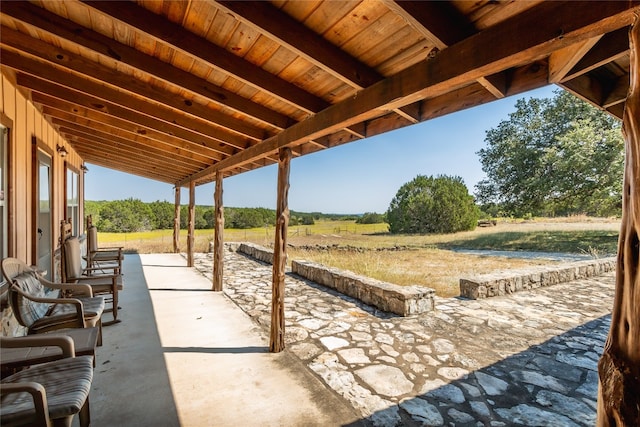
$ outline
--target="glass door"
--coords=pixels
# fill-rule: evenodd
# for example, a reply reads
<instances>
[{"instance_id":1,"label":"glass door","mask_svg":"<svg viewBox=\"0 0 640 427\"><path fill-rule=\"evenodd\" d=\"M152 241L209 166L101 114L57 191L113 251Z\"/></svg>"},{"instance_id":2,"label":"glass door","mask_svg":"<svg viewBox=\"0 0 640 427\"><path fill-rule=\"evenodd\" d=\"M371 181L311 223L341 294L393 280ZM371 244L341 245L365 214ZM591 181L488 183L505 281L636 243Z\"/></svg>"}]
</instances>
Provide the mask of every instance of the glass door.
<instances>
[{"instance_id":1,"label":"glass door","mask_svg":"<svg viewBox=\"0 0 640 427\"><path fill-rule=\"evenodd\" d=\"M37 195L38 199L36 204L37 212L37 232L36 237L37 265L39 269L46 272L46 278L51 280L52 274L52 249L53 245L52 238L52 218L51 207L52 203L51 196L52 195L51 186L52 177L51 170L51 157L38 150L38 175L37 179L38 187Z\"/></svg>"}]
</instances>

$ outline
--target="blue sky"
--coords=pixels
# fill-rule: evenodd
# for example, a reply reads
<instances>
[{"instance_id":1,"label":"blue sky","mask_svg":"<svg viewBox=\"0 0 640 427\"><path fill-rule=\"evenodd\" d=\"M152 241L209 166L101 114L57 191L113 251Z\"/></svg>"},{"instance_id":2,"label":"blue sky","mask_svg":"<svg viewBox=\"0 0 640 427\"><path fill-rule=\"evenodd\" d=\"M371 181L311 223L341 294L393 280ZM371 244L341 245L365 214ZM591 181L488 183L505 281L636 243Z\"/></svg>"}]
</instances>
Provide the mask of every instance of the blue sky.
<instances>
[{"instance_id":1,"label":"blue sky","mask_svg":"<svg viewBox=\"0 0 640 427\"><path fill-rule=\"evenodd\" d=\"M555 86L547 87L504 99L394 131L294 159L291 163L289 201L289 209L301 212L346 213L385 212L399 188L419 175L446 175L461 176L472 195L475 185L485 176L476 153L485 146L486 131L497 126L500 121L508 119L509 113L515 112L515 100L532 97L540 98L552 97ZM135 198L147 202L159 200L174 201L173 185L163 183L87 164L85 200L116 200ZM223 185L223 205L229 207L256 207L275 208L277 187L277 166L273 165L225 179ZM196 186L196 205L213 205L214 184ZM188 191L182 190L182 203L188 203Z\"/></svg>"}]
</instances>

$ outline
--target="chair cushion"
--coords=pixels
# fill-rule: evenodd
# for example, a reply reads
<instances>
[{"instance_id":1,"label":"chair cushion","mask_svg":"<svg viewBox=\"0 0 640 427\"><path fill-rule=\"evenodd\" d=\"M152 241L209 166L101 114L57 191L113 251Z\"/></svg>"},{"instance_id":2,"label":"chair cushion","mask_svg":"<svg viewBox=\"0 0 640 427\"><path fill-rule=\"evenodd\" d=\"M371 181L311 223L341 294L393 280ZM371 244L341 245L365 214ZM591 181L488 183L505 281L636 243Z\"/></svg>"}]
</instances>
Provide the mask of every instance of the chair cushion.
<instances>
[{"instance_id":1,"label":"chair cushion","mask_svg":"<svg viewBox=\"0 0 640 427\"><path fill-rule=\"evenodd\" d=\"M64 254L66 263L65 267L66 269L67 277L81 277L83 273L83 269L82 265L80 245L77 237L71 237L65 241L64 246Z\"/></svg>"},{"instance_id":2,"label":"chair cushion","mask_svg":"<svg viewBox=\"0 0 640 427\"><path fill-rule=\"evenodd\" d=\"M96 297L78 298L83 304L83 310L86 318L92 317L101 316L105 308L105 304L104 297L100 296ZM50 314L52 316L70 314L76 313L76 307L70 304L55 304Z\"/></svg>"},{"instance_id":3,"label":"chair cushion","mask_svg":"<svg viewBox=\"0 0 640 427\"><path fill-rule=\"evenodd\" d=\"M93 356L80 356L73 358L66 358L34 366L2 379L1 383L37 382L45 388L50 416L52 420L75 414L79 412L88 397L93 377ZM27 392L4 395L0 403L2 424L16 422L25 418L30 418L34 411L33 399Z\"/></svg>"},{"instance_id":4,"label":"chair cushion","mask_svg":"<svg viewBox=\"0 0 640 427\"><path fill-rule=\"evenodd\" d=\"M97 239L97 227L92 225L88 230L87 237L88 247L89 245L88 250L93 253L97 251L98 250Z\"/></svg>"},{"instance_id":5,"label":"chair cushion","mask_svg":"<svg viewBox=\"0 0 640 427\"><path fill-rule=\"evenodd\" d=\"M16 299L17 303L17 307L12 307L14 311L18 311L27 328L31 326L34 322L46 315L50 307L49 303L41 303L32 301L18 294ZM24 292L35 297L47 297L44 287L38 279L35 273L30 271L26 271L13 278L14 283Z\"/></svg>"}]
</instances>

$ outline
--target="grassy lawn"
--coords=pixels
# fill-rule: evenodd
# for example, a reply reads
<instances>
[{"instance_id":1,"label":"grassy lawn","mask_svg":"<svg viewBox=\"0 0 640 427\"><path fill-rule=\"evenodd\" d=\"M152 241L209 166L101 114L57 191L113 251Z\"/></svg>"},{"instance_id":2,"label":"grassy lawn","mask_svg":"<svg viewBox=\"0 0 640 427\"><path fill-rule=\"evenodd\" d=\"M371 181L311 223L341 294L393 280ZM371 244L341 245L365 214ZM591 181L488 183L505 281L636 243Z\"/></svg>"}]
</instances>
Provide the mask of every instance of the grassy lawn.
<instances>
[{"instance_id":1,"label":"grassy lawn","mask_svg":"<svg viewBox=\"0 0 640 427\"><path fill-rule=\"evenodd\" d=\"M602 257L615 254L620 224L619 220L579 219L498 222L498 226L479 228L472 231L443 235L390 235L385 224L362 225L344 221L320 221L310 226L293 226L288 229L289 259L306 259L400 285L422 285L436 289L437 295L454 296L459 294L458 282L461 277L535 265L552 264L557 262L545 260L506 258L456 253L451 249L477 249L554 252L585 254ZM101 246L119 245L131 252L148 253L171 252L173 243L172 229L135 233L98 233ZM274 227L244 230L224 230L224 241L248 241L271 248L274 240ZM213 237L213 230L195 230L195 252L207 252ZM186 250L186 230L181 230L180 245L182 252Z\"/></svg>"}]
</instances>

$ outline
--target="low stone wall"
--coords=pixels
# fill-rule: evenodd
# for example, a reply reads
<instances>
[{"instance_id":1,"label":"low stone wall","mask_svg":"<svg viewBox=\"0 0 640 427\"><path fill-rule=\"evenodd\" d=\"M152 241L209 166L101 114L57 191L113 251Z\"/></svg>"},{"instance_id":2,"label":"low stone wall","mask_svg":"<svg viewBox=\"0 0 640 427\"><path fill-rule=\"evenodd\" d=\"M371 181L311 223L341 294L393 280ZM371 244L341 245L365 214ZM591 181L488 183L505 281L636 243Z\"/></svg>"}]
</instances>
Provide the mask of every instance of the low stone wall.
<instances>
[{"instance_id":1,"label":"low stone wall","mask_svg":"<svg viewBox=\"0 0 640 427\"><path fill-rule=\"evenodd\" d=\"M292 272L317 283L331 288L361 301L366 304L371 305L383 311L391 312L403 316L407 316L434 310L434 299L435 291L430 288L415 286L401 286L376 280L368 277L359 276L352 272L324 266L320 264L302 260L292 262ZM229 249L240 252L259 260L273 264L273 250L251 243L241 243L239 244L229 244Z\"/></svg>"},{"instance_id":2,"label":"low stone wall","mask_svg":"<svg viewBox=\"0 0 640 427\"><path fill-rule=\"evenodd\" d=\"M557 266L536 267L520 270L511 270L499 273L482 275L472 278L461 278L459 282L461 296L472 299L479 299L510 294L519 291L533 289L600 275L615 270L616 266L616 258L604 258L594 260L578 261Z\"/></svg>"},{"instance_id":3,"label":"low stone wall","mask_svg":"<svg viewBox=\"0 0 640 427\"><path fill-rule=\"evenodd\" d=\"M434 299L435 291L430 288L415 286L401 286L358 275L352 272L324 266L313 262L295 259L292 263L292 272L315 282L336 290L344 294L355 298L366 304L371 305L383 311L391 312L403 316L408 316L434 310Z\"/></svg>"},{"instance_id":4,"label":"low stone wall","mask_svg":"<svg viewBox=\"0 0 640 427\"><path fill-rule=\"evenodd\" d=\"M252 257L260 261L268 263L273 265L273 250L266 248L256 244L243 242L238 245L236 251L243 253Z\"/></svg>"}]
</instances>

